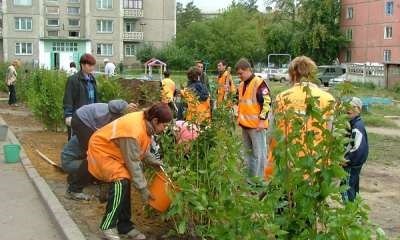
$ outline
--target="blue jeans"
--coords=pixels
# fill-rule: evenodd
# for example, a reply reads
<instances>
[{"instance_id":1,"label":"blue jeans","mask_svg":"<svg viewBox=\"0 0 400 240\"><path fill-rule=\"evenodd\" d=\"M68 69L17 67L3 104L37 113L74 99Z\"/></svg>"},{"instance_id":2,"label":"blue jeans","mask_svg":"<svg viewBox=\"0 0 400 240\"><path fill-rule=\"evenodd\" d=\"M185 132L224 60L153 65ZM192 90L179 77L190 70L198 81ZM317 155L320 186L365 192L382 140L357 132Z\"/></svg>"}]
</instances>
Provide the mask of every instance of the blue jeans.
<instances>
[{"instance_id":1,"label":"blue jeans","mask_svg":"<svg viewBox=\"0 0 400 240\"><path fill-rule=\"evenodd\" d=\"M350 201L352 202L355 200L356 196L359 192L359 181L360 181L359 177L362 167L363 166L347 166L349 167L344 167L344 169L347 173L348 175L346 180L341 183L341 185L347 185L348 187L347 191L341 194L344 202Z\"/></svg>"},{"instance_id":2,"label":"blue jeans","mask_svg":"<svg viewBox=\"0 0 400 240\"><path fill-rule=\"evenodd\" d=\"M264 169L266 164L267 156L267 152L266 135L266 130L257 131L256 129L248 129L242 127L242 132L244 152L244 158L246 162L249 172L249 177L258 177L262 178L264 175Z\"/></svg>"},{"instance_id":3,"label":"blue jeans","mask_svg":"<svg viewBox=\"0 0 400 240\"><path fill-rule=\"evenodd\" d=\"M80 166L82 162L84 157L83 157L78 139L76 135L74 135L68 142L64 147L61 153L61 164L64 171L68 173L73 173L77 171Z\"/></svg>"}]
</instances>

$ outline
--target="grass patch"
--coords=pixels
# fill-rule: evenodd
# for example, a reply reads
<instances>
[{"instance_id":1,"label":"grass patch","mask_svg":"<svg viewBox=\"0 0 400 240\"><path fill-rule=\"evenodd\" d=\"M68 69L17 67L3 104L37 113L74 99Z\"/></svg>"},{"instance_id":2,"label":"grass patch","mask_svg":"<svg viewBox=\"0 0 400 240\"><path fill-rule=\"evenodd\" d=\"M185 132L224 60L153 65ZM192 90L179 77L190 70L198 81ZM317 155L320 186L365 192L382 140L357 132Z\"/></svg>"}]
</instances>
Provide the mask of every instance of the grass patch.
<instances>
[{"instance_id":1,"label":"grass patch","mask_svg":"<svg viewBox=\"0 0 400 240\"><path fill-rule=\"evenodd\" d=\"M369 154L368 161L383 163L390 166L398 165L399 163L400 148L397 146L400 146L400 137L383 135L368 133L370 151Z\"/></svg>"},{"instance_id":2,"label":"grass patch","mask_svg":"<svg viewBox=\"0 0 400 240\"><path fill-rule=\"evenodd\" d=\"M384 118L383 115L379 115L371 113L364 113L362 116L364 123L368 126L376 127L391 128L399 128L399 127L396 123L389 119Z\"/></svg>"},{"instance_id":3,"label":"grass patch","mask_svg":"<svg viewBox=\"0 0 400 240\"><path fill-rule=\"evenodd\" d=\"M400 108L398 105L394 104L395 105L376 105L370 106L368 113L363 113L362 117L364 121L367 126L381 127L388 128L400 128L400 126L390 119L383 117L386 116L391 116L395 115L396 116L400 116Z\"/></svg>"}]
</instances>

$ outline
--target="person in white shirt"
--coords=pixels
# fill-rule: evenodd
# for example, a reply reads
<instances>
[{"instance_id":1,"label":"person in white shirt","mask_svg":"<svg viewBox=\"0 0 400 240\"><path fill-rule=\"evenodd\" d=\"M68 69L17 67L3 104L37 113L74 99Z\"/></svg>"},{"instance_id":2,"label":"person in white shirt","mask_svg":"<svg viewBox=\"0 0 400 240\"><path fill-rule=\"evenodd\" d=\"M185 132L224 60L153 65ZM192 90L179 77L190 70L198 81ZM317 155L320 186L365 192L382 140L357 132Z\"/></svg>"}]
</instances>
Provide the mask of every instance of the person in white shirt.
<instances>
[{"instance_id":1,"label":"person in white shirt","mask_svg":"<svg viewBox=\"0 0 400 240\"><path fill-rule=\"evenodd\" d=\"M67 75L70 76L71 76L78 72L78 70L77 70L75 62L71 62L70 65L70 67L67 71Z\"/></svg>"},{"instance_id":2,"label":"person in white shirt","mask_svg":"<svg viewBox=\"0 0 400 240\"><path fill-rule=\"evenodd\" d=\"M115 64L108 59L106 59L108 58L104 59L105 68L104 72L105 70L105 75L108 76L113 76L115 73L115 68L116 68Z\"/></svg>"}]
</instances>

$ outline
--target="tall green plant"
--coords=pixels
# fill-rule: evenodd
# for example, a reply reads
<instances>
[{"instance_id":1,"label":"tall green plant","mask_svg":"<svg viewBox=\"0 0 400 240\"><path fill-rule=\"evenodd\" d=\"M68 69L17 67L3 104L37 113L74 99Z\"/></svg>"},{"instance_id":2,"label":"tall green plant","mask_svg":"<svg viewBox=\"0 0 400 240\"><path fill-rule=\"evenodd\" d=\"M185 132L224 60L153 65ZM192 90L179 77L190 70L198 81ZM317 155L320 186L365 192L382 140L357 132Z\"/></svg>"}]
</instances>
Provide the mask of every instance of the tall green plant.
<instances>
[{"instance_id":1,"label":"tall green plant","mask_svg":"<svg viewBox=\"0 0 400 240\"><path fill-rule=\"evenodd\" d=\"M117 79L113 78L108 78L102 75L96 78L97 82L98 91L99 97L99 102L107 102L111 100L118 99L122 99L128 101L130 101L132 97L130 92L126 89L119 83Z\"/></svg>"},{"instance_id":2,"label":"tall green plant","mask_svg":"<svg viewBox=\"0 0 400 240\"><path fill-rule=\"evenodd\" d=\"M342 187L338 184L347 175L342 167L346 140L344 136L346 125L346 119L344 107L331 104L327 109L319 110L319 99L312 97L309 88L304 88L307 96L306 102L307 108L305 114L300 114L292 110L276 114L276 123L283 127L276 129L273 136L277 141L277 146L273 152L276 166L274 175L269 186L265 203L267 213L270 217L271 224L276 226L274 234L280 239L371 239L373 233L371 224L368 219L368 208L360 198L354 203L343 204L340 193L344 191L346 187ZM331 120L334 128L326 128ZM325 116L333 114L332 119ZM312 126L308 123L312 122Z\"/></svg>"},{"instance_id":3,"label":"tall green plant","mask_svg":"<svg viewBox=\"0 0 400 240\"><path fill-rule=\"evenodd\" d=\"M203 130L198 139L193 142L189 146L181 145L175 146L173 137L164 137L162 145L165 153L165 161L168 167L169 174L180 190L173 195L173 203L166 216L174 221L174 232L180 236L193 237L199 237L203 239L264 239L267 233L264 226L266 218L257 217L258 209L254 207L259 204L257 197L250 194L250 189L246 182L246 174L241 160L240 151L241 146L229 111L221 109L214 113L213 120L209 126Z\"/></svg>"},{"instance_id":4,"label":"tall green plant","mask_svg":"<svg viewBox=\"0 0 400 240\"><path fill-rule=\"evenodd\" d=\"M30 81L28 90L27 88L27 102L34 114L49 130L54 130L56 131L62 129L64 125L63 112L63 96L67 77L65 73L57 71L52 71L42 69L38 70L32 71L29 81Z\"/></svg>"}]
</instances>

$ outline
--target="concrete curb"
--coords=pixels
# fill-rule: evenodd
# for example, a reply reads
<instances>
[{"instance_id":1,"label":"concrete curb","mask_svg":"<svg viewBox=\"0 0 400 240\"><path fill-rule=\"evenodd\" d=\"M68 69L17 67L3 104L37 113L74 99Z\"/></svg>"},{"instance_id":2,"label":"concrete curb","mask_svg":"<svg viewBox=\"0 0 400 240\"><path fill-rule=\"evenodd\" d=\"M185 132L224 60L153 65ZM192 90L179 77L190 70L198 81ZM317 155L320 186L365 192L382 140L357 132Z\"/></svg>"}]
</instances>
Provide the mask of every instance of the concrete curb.
<instances>
[{"instance_id":1,"label":"concrete curb","mask_svg":"<svg viewBox=\"0 0 400 240\"><path fill-rule=\"evenodd\" d=\"M21 147L21 162L28 176L34 185L46 206L50 214L53 218L60 231L63 235L66 240L85 240L85 237L76 224L69 215L63 206L52 191L49 186L45 181L39 174L35 168L26 154L20 143L16 137L9 128L8 133L8 137L13 144L19 144ZM0 116L0 123L5 123L3 119Z\"/></svg>"}]
</instances>

